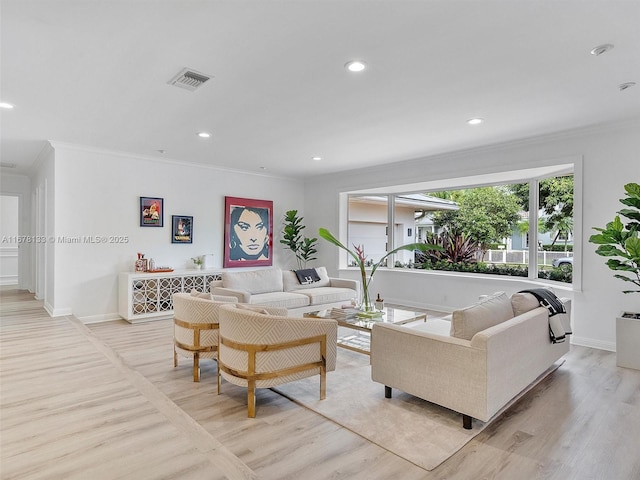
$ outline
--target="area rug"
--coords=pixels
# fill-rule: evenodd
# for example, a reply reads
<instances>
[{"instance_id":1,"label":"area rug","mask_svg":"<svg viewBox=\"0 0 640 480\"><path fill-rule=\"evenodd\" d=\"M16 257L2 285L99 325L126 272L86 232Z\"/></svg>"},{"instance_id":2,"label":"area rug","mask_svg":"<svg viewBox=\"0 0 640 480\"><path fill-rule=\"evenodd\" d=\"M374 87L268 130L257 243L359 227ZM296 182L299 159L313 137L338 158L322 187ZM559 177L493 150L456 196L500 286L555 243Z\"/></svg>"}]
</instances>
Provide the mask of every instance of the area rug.
<instances>
[{"instance_id":1,"label":"area rug","mask_svg":"<svg viewBox=\"0 0 640 480\"><path fill-rule=\"evenodd\" d=\"M327 373L327 394L325 400L319 400L319 378L316 376L276 387L272 390L342 426L385 449L426 470L432 470L454 454L489 425L473 419L473 430L463 430L461 414L394 389L392 399L384 398L384 386L371 380L368 356L339 349L336 371ZM540 379L549 374L549 369Z\"/></svg>"}]
</instances>

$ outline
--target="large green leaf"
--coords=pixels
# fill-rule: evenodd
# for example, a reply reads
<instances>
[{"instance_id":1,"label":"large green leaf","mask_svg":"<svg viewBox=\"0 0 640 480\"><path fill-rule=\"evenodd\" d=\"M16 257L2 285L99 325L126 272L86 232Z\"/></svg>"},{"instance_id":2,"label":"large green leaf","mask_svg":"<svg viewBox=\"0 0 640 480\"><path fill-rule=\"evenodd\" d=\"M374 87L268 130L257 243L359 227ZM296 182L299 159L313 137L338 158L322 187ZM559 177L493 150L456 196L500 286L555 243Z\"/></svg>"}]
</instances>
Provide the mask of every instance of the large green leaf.
<instances>
[{"instance_id":1,"label":"large green leaf","mask_svg":"<svg viewBox=\"0 0 640 480\"><path fill-rule=\"evenodd\" d=\"M338 247L343 249L349 253L355 260L358 265L360 264L360 259L355 253L345 246L336 238L325 228L319 228L318 232L320 237L327 241L328 241Z\"/></svg>"},{"instance_id":2,"label":"large green leaf","mask_svg":"<svg viewBox=\"0 0 640 480\"><path fill-rule=\"evenodd\" d=\"M626 258L630 258L629 254L613 245L605 244L607 245L602 245L597 248L596 251L597 254L603 256L620 256Z\"/></svg>"},{"instance_id":3,"label":"large green leaf","mask_svg":"<svg viewBox=\"0 0 640 480\"><path fill-rule=\"evenodd\" d=\"M628 209L623 209L617 212L627 218L634 220L640 220L640 212L636 210Z\"/></svg>"},{"instance_id":4,"label":"large green leaf","mask_svg":"<svg viewBox=\"0 0 640 480\"><path fill-rule=\"evenodd\" d=\"M636 183L629 183L624 186L625 191L629 196L633 197L640 198L640 184Z\"/></svg>"},{"instance_id":5,"label":"large green leaf","mask_svg":"<svg viewBox=\"0 0 640 480\"><path fill-rule=\"evenodd\" d=\"M608 267L612 270L623 271L627 271L634 272L638 269L631 265L627 262L623 262L619 260L615 259L609 259L607 262Z\"/></svg>"},{"instance_id":6,"label":"large green leaf","mask_svg":"<svg viewBox=\"0 0 640 480\"><path fill-rule=\"evenodd\" d=\"M635 260L637 264L640 260L640 238L636 236L628 238L625 243L625 249L634 260Z\"/></svg>"}]
</instances>

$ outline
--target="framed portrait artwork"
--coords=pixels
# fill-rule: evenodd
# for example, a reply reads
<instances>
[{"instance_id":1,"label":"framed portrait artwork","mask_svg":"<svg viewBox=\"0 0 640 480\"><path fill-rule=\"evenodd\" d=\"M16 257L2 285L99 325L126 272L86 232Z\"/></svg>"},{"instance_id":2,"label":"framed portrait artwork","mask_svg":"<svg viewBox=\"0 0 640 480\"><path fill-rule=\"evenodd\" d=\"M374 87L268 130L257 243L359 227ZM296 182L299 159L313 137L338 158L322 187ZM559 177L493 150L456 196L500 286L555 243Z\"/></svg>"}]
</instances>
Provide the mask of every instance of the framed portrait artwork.
<instances>
[{"instance_id":1,"label":"framed portrait artwork","mask_svg":"<svg viewBox=\"0 0 640 480\"><path fill-rule=\"evenodd\" d=\"M192 243L193 227L193 216L172 215L172 243Z\"/></svg>"},{"instance_id":2,"label":"framed portrait artwork","mask_svg":"<svg viewBox=\"0 0 640 480\"><path fill-rule=\"evenodd\" d=\"M140 227L163 227L163 198L147 197L140 197Z\"/></svg>"},{"instance_id":3,"label":"framed portrait artwork","mask_svg":"<svg viewBox=\"0 0 640 480\"><path fill-rule=\"evenodd\" d=\"M254 266L271 266L273 253L272 237L273 223L273 202L269 201L232 197L225 197L224 257L223 262L223 268Z\"/></svg>"}]
</instances>

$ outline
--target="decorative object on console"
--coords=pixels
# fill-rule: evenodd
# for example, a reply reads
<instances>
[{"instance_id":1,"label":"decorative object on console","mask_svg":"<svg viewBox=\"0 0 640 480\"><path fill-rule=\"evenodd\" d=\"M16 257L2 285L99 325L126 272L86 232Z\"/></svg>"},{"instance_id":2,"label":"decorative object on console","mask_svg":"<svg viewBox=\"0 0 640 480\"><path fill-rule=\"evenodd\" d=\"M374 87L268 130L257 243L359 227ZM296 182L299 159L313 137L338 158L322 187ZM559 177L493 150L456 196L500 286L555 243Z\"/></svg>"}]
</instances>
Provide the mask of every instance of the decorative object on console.
<instances>
[{"instance_id":1,"label":"decorative object on console","mask_svg":"<svg viewBox=\"0 0 640 480\"><path fill-rule=\"evenodd\" d=\"M224 257L223 262L224 268L256 266L272 266L273 201L260 200L232 197L225 197Z\"/></svg>"},{"instance_id":2,"label":"decorative object on console","mask_svg":"<svg viewBox=\"0 0 640 480\"><path fill-rule=\"evenodd\" d=\"M193 227L193 216L172 215L172 243L186 243L188 244L192 243Z\"/></svg>"},{"instance_id":3,"label":"decorative object on console","mask_svg":"<svg viewBox=\"0 0 640 480\"><path fill-rule=\"evenodd\" d=\"M202 268L203 261L202 257L198 256L196 257L192 257L191 259L194 264L195 268L198 270Z\"/></svg>"},{"instance_id":4,"label":"decorative object on console","mask_svg":"<svg viewBox=\"0 0 640 480\"><path fill-rule=\"evenodd\" d=\"M630 287L636 290L623 290L623 293L640 293L640 185L636 183L629 183L624 186L626 198L620 199L621 203L631 208L620 209L612 222L606 224L606 228L592 227L601 233L589 237L590 242L598 245L597 254L609 258L606 263L611 270L627 274L614 274L615 278L631 283ZM640 343L640 312L621 312L616 321L616 343L617 365L629 368L640 369L640 351L637 347ZM626 224L622 222L620 215L629 219Z\"/></svg>"},{"instance_id":5,"label":"decorative object on console","mask_svg":"<svg viewBox=\"0 0 640 480\"><path fill-rule=\"evenodd\" d=\"M148 260L144 258L144 254L139 252L137 254L137 260L135 261L134 270L137 272L143 272L147 271L148 267Z\"/></svg>"},{"instance_id":6,"label":"decorative object on console","mask_svg":"<svg viewBox=\"0 0 640 480\"><path fill-rule=\"evenodd\" d=\"M369 293L369 286L377 269L381 266L390 255L402 250L407 250L411 251L418 250L424 251L431 250L440 250L442 247L425 243L414 243L403 245L392 250L383 255L377 263L373 263L368 278L365 267L366 263L366 258L363 245L357 246L354 245L355 252L349 249L338 240L325 228L319 228L319 236L329 242L347 251L355 261L360 270L362 286L362 293L361 316L370 317L380 316L382 312L376 311L372 303Z\"/></svg>"},{"instance_id":7,"label":"decorative object on console","mask_svg":"<svg viewBox=\"0 0 640 480\"><path fill-rule=\"evenodd\" d=\"M307 262L318 259L312 255L316 255L317 238L310 238L302 236L302 231L305 227L302 223L303 217L298 217L298 210L290 210L285 213L284 226L282 233L284 238L279 242L293 252L297 261L298 269L306 268Z\"/></svg>"},{"instance_id":8,"label":"decorative object on console","mask_svg":"<svg viewBox=\"0 0 640 480\"><path fill-rule=\"evenodd\" d=\"M163 227L163 199L155 197L140 197L140 206L139 210L140 218L140 227Z\"/></svg>"}]
</instances>

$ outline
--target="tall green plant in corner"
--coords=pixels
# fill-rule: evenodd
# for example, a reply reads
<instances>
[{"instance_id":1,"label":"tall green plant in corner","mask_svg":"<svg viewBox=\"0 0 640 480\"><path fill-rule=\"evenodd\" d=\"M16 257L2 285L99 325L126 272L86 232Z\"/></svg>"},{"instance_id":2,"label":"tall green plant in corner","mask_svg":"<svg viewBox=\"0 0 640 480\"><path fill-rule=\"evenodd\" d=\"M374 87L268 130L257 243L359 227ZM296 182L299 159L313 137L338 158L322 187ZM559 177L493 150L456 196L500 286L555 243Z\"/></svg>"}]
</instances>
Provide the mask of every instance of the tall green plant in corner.
<instances>
[{"instance_id":1,"label":"tall green plant in corner","mask_svg":"<svg viewBox=\"0 0 640 480\"><path fill-rule=\"evenodd\" d=\"M629 183L624 186L627 198L619 199L621 203L632 208L624 208L618 211L613 221L608 223L605 228L592 227L601 233L592 235L588 241L598 245L596 253L605 257L611 257L605 262L612 271L623 272L627 274L615 274L614 277L633 284L637 289L623 290L623 293L640 293L640 185L636 183ZM621 220L620 215L628 219L626 224Z\"/></svg>"},{"instance_id":2,"label":"tall green plant in corner","mask_svg":"<svg viewBox=\"0 0 640 480\"><path fill-rule=\"evenodd\" d=\"M309 238L302 235L302 231L305 227L302 222L304 218L298 216L298 210L290 210L285 213L283 232L282 230L283 238L280 243L293 252L296 258L298 269L305 268L308 261L316 260L315 253L316 255L317 238Z\"/></svg>"}]
</instances>

